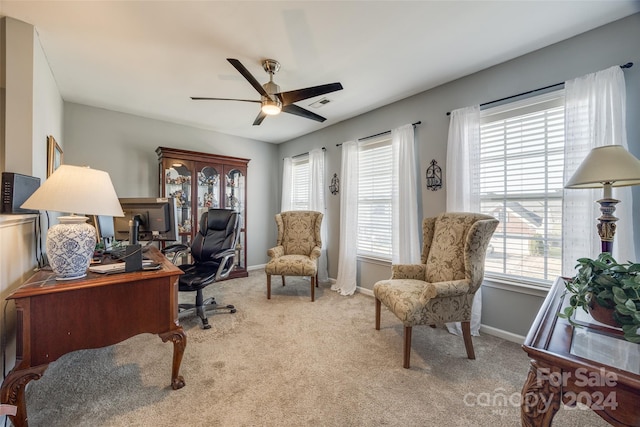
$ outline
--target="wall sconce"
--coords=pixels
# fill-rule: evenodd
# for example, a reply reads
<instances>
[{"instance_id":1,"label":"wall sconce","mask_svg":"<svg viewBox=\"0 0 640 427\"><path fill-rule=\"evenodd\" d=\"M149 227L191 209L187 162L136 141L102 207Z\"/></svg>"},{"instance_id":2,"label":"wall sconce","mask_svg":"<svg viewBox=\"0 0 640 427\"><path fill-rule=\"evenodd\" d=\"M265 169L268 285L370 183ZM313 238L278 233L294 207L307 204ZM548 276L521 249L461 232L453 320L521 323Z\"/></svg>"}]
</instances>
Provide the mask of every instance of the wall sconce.
<instances>
[{"instance_id":1,"label":"wall sconce","mask_svg":"<svg viewBox=\"0 0 640 427\"><path fill-rule=\"evenodd\" d=\"M437 191L438 189L442 188L442 173L441 168L437 164L437 160L433 159L430 166L426 169L426 176L427 188L433 191Z\"/></svg>"},{"instance_id":2,"label":"wall sconce","mask_svg":"<svg viewBox=\"0 0 640 427\"><path fill-rule=\"evenodd\" d=\"M339 180L337 176L337 173L334 173L331 183L329 187L330 192L334 195L338 194L339 192Z\"/></svg>"}]
</instances>

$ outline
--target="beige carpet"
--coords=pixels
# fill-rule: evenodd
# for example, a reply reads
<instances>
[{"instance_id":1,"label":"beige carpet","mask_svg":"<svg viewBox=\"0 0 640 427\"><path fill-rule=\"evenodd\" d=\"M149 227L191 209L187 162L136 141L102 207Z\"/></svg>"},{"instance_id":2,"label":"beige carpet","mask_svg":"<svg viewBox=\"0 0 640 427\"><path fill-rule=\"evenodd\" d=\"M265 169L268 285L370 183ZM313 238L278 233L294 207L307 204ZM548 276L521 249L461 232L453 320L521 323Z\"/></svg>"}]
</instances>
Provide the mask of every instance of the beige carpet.
<instances>
[{"instance_id":1,"label":"beige carpet","mask_svg":"<svg viewBox=\"0 0 640 427\"><path fill-rule=\"evenodd\" d=\"M374 330L374 302L372 297L360 294L344 298L322 285L316 292L316 302L310 302L308 282L290 277L285 288L275 277L272 299L267 301L264 272L252 272L249 278L227 281L207 288L207 294L215 293L220 301L236 304L238 313L210 315L211 330L201 330L196 319L185 319L182 323L189 337L181 369L187 386L174 392L169 386L173 346L152 335L144 334L107 348L72 353L51 364L41 380L31 382L26 392L31 426L420 426L520 426L519 394L528 369L528 359L519 345L486 335L473 338L477 360L467 360L462 338L449 334L445 329L414 327L411 369L402 369L402 326L390 312L382 311L382 331ZM560 409L553 426L605 426L605 422L588 409Z\"/></svg>"}]
</instances>

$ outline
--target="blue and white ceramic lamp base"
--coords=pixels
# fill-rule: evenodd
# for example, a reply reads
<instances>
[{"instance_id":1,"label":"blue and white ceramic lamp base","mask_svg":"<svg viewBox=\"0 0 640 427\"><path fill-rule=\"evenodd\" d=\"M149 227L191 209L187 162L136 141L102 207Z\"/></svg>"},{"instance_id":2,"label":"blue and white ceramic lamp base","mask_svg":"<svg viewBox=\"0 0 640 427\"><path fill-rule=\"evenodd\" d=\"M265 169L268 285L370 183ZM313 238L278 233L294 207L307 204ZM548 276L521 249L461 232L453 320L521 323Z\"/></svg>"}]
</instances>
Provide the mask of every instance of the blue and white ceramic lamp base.
<instances>
[{"instance_id":1,"label":"blue and white ceramic lamp base","mask_svg":"<svg viewBox=\"0 0 640 427\"><path fill-rule=\"evenodd\" d=\"M59 223L49 228L47 235L46 247L49 263L58 280L69 280L81 278L85 276L94 252L96 243L96 231L94 227L87 223L88 217L75 216L62 216L58 218Z\"/></svg>"}]
</instances>

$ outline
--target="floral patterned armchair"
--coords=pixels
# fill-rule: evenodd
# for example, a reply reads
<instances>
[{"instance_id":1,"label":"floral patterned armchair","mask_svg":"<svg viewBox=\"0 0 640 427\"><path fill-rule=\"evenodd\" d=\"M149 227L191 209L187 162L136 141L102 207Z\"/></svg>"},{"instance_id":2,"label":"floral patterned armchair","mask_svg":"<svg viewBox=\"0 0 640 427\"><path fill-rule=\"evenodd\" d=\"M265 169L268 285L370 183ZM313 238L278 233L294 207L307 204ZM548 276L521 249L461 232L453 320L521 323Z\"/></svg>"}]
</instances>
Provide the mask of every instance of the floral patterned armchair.
<instances>
[{"instance_id":1,"label":"floral patterned armchair","mask_svg":"<svg viewBox=\"0 0 640 427\"><path fill-rule=\"evenodd\" d=\"M285 286L285 276L309 276L311 280L311 301L315 301L315 287L317 287L317 261L320 256L322 244L320 231L323 214L315 211L287 211L276 215L275 219L278 229L277 246L268 250L267 253L270 259L265 268L267 279L267 298L271 299L271 275L280 275L282 279L282 285Z\"/></svg>"},{"instance_id":2,"label":"floral patterned armchair","mask_svg":"<svg viewBox=\"0 0 640 427\"><path fill-rule=\"evenodd\" d=\"M483 280L485 255L490 240L498 224L498 220L491 216L473 213L444 213L436 217L423 219L423 244L421 264L411 265L392 265L392 279L377 282L373 289L376 300L376 330L380 329L381 304L383 304L404 323L404 368L410 368L410 359L412 326L420 325L441 325L448 322L461 322L464 341L468 359L475 359L470 330L470 323L473 299Z\"/></svg>"}]
</instances>

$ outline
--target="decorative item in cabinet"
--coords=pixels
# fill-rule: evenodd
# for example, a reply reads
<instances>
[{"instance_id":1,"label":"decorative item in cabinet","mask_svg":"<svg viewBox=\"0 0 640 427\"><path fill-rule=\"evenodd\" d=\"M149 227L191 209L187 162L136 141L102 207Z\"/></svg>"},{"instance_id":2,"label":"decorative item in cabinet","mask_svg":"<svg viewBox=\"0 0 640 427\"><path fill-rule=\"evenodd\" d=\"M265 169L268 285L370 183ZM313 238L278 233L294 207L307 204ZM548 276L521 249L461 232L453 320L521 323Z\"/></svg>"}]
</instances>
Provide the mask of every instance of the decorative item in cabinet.
<instances>
[{"instance_id":1,"label":"decorative item in cabinet","mask_svg":"<svg viewBox=\"0 0 640 427\"><path fill-rule=\"evenodd\" d=\"M187 236L191 235L192 228L191 207L190 198L191 200L191 172L186 165L179 163L174 163L164 170L164 174L165 178L164 185L163 197L174 197L176 202L178 229L180 234Z\"/></svg>"},{"instance_id":2,"label":"decorative item in cabinet","mask_svg":"<svg viewBox=\"0 0 640 427\"><path fill-rule=\"evenodd\" d=\"M230 277L247 277L246 252L247 245L246 226L246 182L248 159L238 158L165 147L158 147L156 151L159 160L160 180L160 192L162 197L174 196L178 201L178 218L182 242L186 244L192 241L197 230L201 215L210 208L234 209L240 213L241 233L234 260L236 266Z\"/></svg>"},{"instance_id":3,"label":"decorative item in cabinet","mask_svg":"<svg viewBox=\"0 0 640 427\"><path fill-rule=\"evenodd\" d=\"M220 173L218 170L219 166L211 166L207 165L198 171L197 201L198 211L197 215L198 221L202 214L210 208L220 208Z\"/></svg>"}]
</instances>

